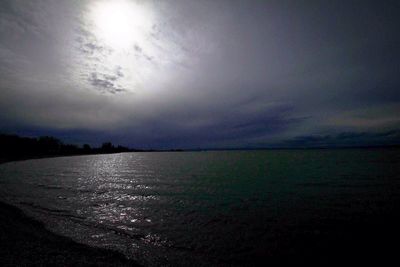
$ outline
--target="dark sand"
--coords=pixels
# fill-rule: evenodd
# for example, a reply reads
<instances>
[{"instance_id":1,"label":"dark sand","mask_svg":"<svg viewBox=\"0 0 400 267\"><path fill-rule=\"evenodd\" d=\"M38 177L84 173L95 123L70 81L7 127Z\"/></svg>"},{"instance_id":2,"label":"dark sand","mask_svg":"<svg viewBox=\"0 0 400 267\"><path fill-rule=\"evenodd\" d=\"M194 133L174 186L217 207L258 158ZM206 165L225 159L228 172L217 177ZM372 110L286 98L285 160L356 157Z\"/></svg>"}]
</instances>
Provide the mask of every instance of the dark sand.
<instances>
[{"instance_id":1,"label":"dark sand","mask_svg":"<svg viewBox=\"0 0 400 267\"><path fill-rule=\"evenodd\" d=\"M109 250L91 247L77 243L68 238L54 234L45 229L43 225L39 222L27 217L18 209L12 206L0 202L0 266L139 266L136 263L125 258L122 254Z\"/></svg>"},{"instance_id":2,"label":"dark sand","mask_svg":"<svg viewBox=\"0 0 400 267\"><path fill-rule=\"evenodd\" d=\"M0 202L0 266L140 266L136 262L129 260L123 255L115 251L92 247L77 243L66 237L57 235L45 229L43 224L26 216L22 211L13 206ZM0 159L0 164L12 161L9 159ZM17 160L27 160L27 158Z\"/></svg>"}]
</instances>

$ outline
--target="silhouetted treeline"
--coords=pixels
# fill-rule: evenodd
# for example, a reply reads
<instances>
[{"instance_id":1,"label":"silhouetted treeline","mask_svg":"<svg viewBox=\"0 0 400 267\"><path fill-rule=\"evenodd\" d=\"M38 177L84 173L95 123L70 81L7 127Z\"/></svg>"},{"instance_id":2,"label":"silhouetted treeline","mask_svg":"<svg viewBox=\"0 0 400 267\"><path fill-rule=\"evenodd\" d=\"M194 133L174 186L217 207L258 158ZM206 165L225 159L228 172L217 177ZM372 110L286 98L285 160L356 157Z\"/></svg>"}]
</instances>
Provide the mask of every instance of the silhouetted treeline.
<instances>
[{"instance_id":1,"label":"silhouetted treeline","mask_svg":"<svg viewBox=\"0 0 400 267\"><path fill-rule=\"evenodd\" d=\"M100 148L93 148L86 144L81 147L70 144L65 144L60 140L50 136L46 136L35 138L20 137L16 135L8 135L0 134L0 161L4 161L22 159L43 157L52 156L70 155L89 154L114 153L137 151L139 150L134 150L121 146L115 146L110 142L105 142Z\"/></svg>"}]
</instances>

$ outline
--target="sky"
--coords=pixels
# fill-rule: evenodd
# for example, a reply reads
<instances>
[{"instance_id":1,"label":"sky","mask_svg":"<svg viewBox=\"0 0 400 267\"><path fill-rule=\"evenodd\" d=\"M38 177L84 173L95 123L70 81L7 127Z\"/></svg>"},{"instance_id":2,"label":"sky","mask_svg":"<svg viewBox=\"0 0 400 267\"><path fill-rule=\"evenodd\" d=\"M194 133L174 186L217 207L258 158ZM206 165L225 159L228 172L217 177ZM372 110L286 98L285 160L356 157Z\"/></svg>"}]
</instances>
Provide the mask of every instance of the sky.
<instances>
[{"instance_id":1,"label":"sky","mask_svg":"<svg viewBox=\"0 0 400 267\"><path fill-rule=\"evenodd\" d=\"M108 0L1 0L0 5L0 132L30 136L53 135L69 143L98 145L105 141L137 148L245 148L400 144L400 35L398 29L400 22L400 1L283 1L164 0L158 1Z\"/></svg>"}]
</instances>

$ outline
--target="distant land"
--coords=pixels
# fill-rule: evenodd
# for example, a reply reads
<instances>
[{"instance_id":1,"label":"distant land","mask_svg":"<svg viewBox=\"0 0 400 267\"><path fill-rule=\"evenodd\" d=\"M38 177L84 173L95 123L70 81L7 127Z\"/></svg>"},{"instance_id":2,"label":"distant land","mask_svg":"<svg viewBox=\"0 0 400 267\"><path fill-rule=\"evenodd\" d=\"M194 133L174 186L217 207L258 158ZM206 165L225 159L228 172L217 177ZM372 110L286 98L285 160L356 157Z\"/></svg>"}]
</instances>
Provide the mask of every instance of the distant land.
<instances>
[{"instance_id":1,"label":"distant land","mask_svg":"<svg viewBox=\"0 0 400 267\"><path fill-rule=\"evenodd\" d=\"M141 152L157 151L155 150L149 150L133 149L119 145L115 146L110 142L105 142L99 147L91 147L90 145L86 144L79 146L72 144L66 144L54 137L48 136L44 136L36 138L25 137L21 137L17 135L0 134L0 162L37 158L61 156L83 155L96 154L103 154L127 152L136 152L143 151ZM176 149L168 151L181 151Z\"/></svg>"},{"instance_id":2,"label":"distant land","mask_svg":"<svg viewBox=\"0 0 400 267\"><path fill-rule=\"evenodd\" d=\"M81 146L73 144L66 144L61 140L51 136L31 137L21 137L17 135L7 134L0 134L0 162L38 158L62 156L102 154L129 152L169 152L192 151L202 151L243 150L264 150L268 149L272 150L281 149L334 149L357 148L372 148L387 147L400 148L400 145L366 145L362 146L358 145L348 146L295 146L291 147L285 146L270 147L250 148L201 148L184 150L182 149L139 149L131 148L119 145L115 145L110 142L105 142L99 147L92 147L86 143Z\"/></svg>"}]
</instances>

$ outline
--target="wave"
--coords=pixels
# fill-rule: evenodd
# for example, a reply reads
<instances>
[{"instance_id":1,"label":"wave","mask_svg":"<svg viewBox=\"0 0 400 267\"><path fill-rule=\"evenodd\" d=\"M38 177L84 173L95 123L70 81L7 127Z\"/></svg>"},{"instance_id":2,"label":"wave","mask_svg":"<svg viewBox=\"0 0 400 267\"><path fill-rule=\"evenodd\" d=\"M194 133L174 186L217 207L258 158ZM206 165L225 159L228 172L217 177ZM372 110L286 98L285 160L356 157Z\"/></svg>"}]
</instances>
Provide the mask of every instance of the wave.
<instances>
[{"instance_id":1,"label":"wave","mask_svg":"<svg viewBox=\"0 0 400 267\"><path fill-rule=\"evenodd\" d=\"M85 220L86 218L84 217L72 214L71 213L69 210L61 209L50 208L44 207L34 203L30 202L20 201L19 204L31 207L38 211L47 212L45 213L50 213L53 215L59 216L72 218L80 220Z\"/></svg>"}]
</instances>

